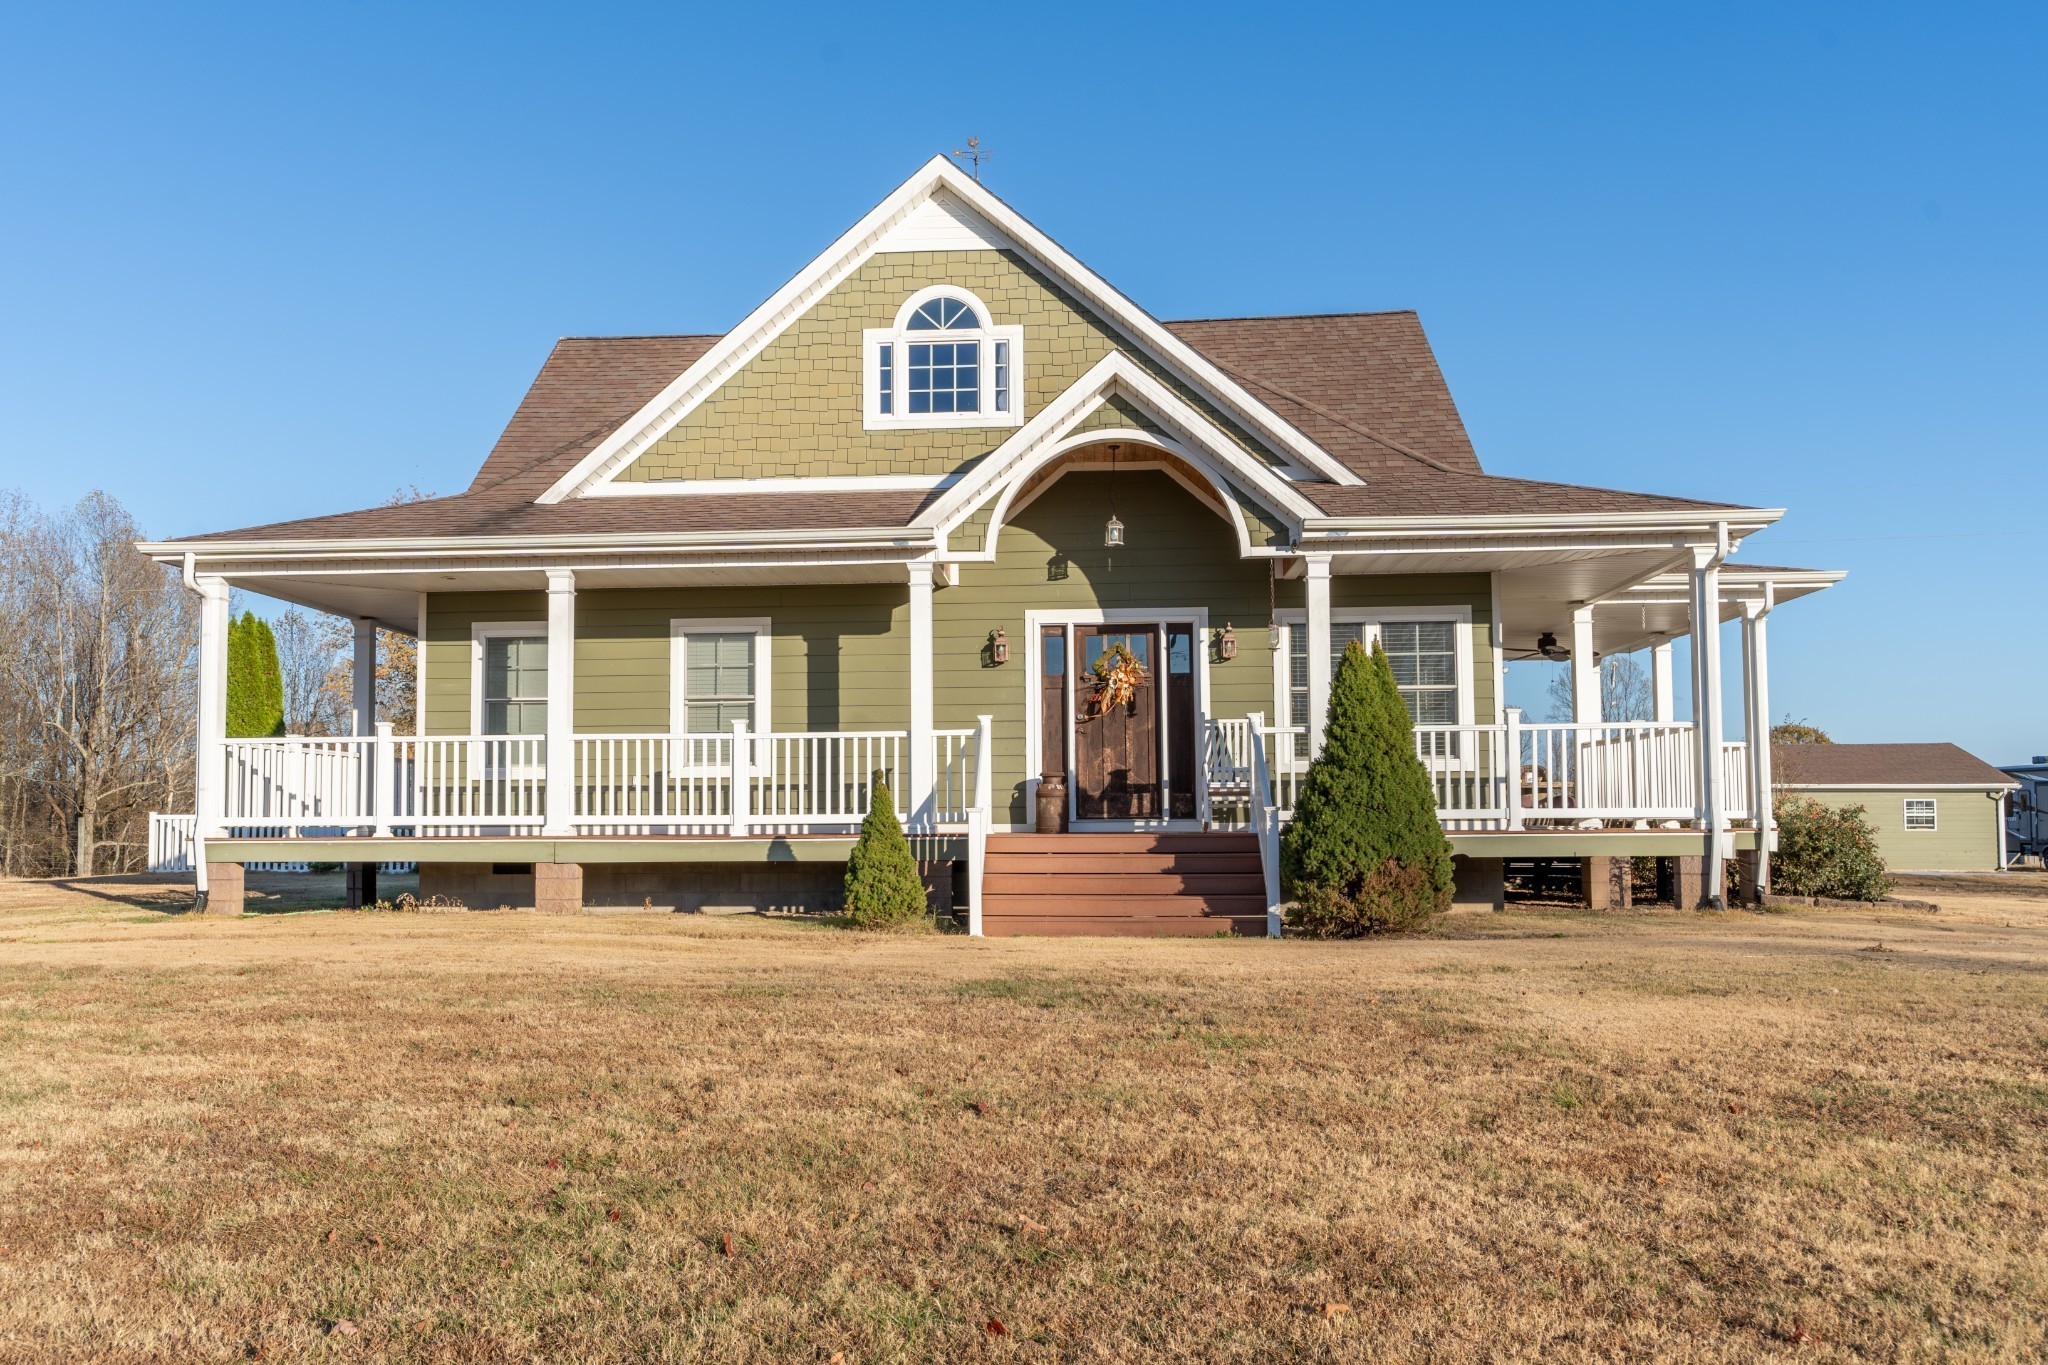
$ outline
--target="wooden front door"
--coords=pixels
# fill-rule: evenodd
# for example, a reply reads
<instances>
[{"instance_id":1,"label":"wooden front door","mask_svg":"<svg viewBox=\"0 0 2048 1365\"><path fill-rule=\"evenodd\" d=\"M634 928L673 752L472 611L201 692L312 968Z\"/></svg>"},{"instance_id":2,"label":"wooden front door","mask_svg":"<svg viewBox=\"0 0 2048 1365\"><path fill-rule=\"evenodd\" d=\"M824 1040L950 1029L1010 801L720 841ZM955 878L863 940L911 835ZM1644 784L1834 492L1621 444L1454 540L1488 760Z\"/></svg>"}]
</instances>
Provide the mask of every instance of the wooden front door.
<instances>
[{"instance_id":1,"label":"wooden front door","mask_svg":"<svg viewBox=\"0 0 2048 1365\"><path fill-rule=\"evenodd\" d=\"M1160 652L1157 626L1075 626L1073 793L1075 818L1082 820L1156 820L1162 818L1160 706L1158 667ZM1126 646L1146 675L1127 702L1106 706L1097 694L1095 666L1117 643Z\"/></svg>"}]
</instances>

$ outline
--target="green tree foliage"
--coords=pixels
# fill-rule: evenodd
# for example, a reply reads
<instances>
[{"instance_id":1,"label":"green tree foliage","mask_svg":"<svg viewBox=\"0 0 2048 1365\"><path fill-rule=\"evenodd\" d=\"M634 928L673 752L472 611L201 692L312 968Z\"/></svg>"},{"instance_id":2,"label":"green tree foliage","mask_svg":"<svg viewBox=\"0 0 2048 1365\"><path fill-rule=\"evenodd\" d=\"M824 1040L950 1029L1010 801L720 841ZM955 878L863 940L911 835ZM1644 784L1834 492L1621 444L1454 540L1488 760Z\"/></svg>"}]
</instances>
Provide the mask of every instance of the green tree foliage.
<instances>
[{"instance_id":1,"label":"green tree foliage","mask_svg":"<svg viewBox=\"0 0 2048 1365\"><path fill-rule=\"evenodd\" d=\"M283 703L283 684L275 637L267 622L248 611L229 622L226 735L233 738L266 737L284 734Z\"/></svg>"},{"instance_id":2,"label":"green tree foliage","mask_svg":"<svg viewBox=\"0 0 2048 1365\"><path fill-rule=\"evenodd\" d=\"M1877 845L1876 835L1863 806L1835 807L1807 796L1781 796L1774 805L1779 829L1779 846L1771 861L1772 890L1778 894L1874 901L1882 899L1892 891L1893 881Z\"/></svg>"},{"instance_id":3,"label":"green tree foliage","mask_svg":"<svg viewBox=\"0 0 2048 1365\"><path fill-rule=\"evenodd\" d=\"M885 928L901 926L924 918L928 908L926 894L910 846L893 810L893 798L887 785L877 780L872 787L870 808L848 861L845 879L845 914L862 928Z\"/></svg>"},{"instance_id":4,"label":"green tree foliage","mask_svg":"<svg viewBox=\"0 0 2048 1365\"><path fill-rule=\"evenodd\" d=\"M1304 775L1282 847L1282 884L1295 905L1288 914L1291 929L1313 937L1348 937L1415 928L1449 907L1452 888L1451 850L1437 818L1433 785L1416 752L1413 726L1384 652L1376 642L1370 656L1355 642L1346 649L1333 678L1323 747Z\"/></svg>"}]
</instances>

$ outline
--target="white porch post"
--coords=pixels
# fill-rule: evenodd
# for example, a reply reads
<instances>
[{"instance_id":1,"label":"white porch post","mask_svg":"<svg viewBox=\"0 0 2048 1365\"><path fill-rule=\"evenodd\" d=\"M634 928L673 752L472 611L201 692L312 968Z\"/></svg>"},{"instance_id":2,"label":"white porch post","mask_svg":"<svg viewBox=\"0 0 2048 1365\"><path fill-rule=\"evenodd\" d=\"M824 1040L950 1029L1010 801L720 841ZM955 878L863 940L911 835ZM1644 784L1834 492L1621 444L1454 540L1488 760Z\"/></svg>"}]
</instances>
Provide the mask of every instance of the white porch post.
<instances>
[{"instance_id":1,"label":"white porch post","mask_svg":"<svg viewBox=\"0 0 2048 1365\"><path fill-rule=\"evenodd\" d=\"M1330 593L1331 556L1328 552L1305 555L1307 706L1308 747L1311 757L1320 753L1326 727L1331 677L1331 647L1332 631Z\"/></svg>"},{"instance_id":2,"label":"white porch post","mask_svg":"<svg viewBox=\"0 0 2048 1365\"><path fill-rule=\"evenodd\" d=\"M1604 720L1599 660L1594 649L1594 614L1592 606L1575 608L1572 618L1571 671L1572 676L1573 722L1581 724L1597 724Z\"/></svg>"},{"instance_id":3,"label":"white porch post","mask_svg":"<svg viewBox=\"0 0 2048 1365\"><path fill-rule=\"evenodd\" d=\"M373 735L376 721L376 682L377 642L375 622L371 618L358 617L353 620L354 631L352 660L353 666L353 733L359 737Z\"/></svg>"},{"instance_id":4,"label":"white porch post","mask_svg":"<svg viewBox=\"0 0 2048 1365\"><path fill-rule=\"evenodd\" d=\"M573 571L547 569L547 689L545 750L544 837L564 837L573 833L575 764L574 715L575 581Z\"/></svg>"},{"instance_id":5,"label":"white porch post","mask_svg":"<svg viewBox=\"0 0 2048 1365\"><path fill-rule=\"evenodd\" d=\"M1653 646L1651 653L1653 708L1653 719L1660 723L1671 723L1675 718L1674 668L1674 647L1668 640Z\"/></svg>"},{"instance_id":6,"label":"white porch post","mask_svg":"<svg viewBox=\"0 0 2048 1365\"><path fill-rule=\"evenodd\" d=\"M1720 777L1720 756L1723 739L1722 665L1719 622L1720 566L1726 554L1724 537L1722 548L1696 550L1692 571L1690 620L1693 642L1694 712L1698 790L1697 813L1703 832L1702 902L1706 908L1723 909L1726 905L1722 837L1726 822L1725 795Z\"/></svg>"},{"instance_id":7,"label":"white porch post","mask_svg":"<svg viewBox=\"0 0 2048 1365\"><path fill-rule=\"evenodd\" d=\"M1749 805L1757 837L1757 886L1768 890L1773 820L1773 789L1767 647L1767 621L1774 604L1772 588L1766 584L1764 597L1743 602L1742 638L1745 702L1745 735L1749 753Z\"/></svg>"},{"instance_id":8,"label":"white porch post","mask_svg":"<svg viewBox=\"0 0 2048 1365\"><path fill-rule=\"evenodd\" d=\"M909 768L910 788L905 802L913 829L931 829L935 824L935 767L933 747L934 676L933 667L933 564L929 559L909 563Z\"/></svg>"},{"instance_id":9,"label":"white porch post","mask_svg":"<svg viewBox=\"0 0 2048 1365\"><path fill-rule=\"evenodd\" d=\"M226 686L229 589L225 579L207 575L192 580L201 598L197 698L193 854L198 905L205 906L209 878L204 855L204 841L224 835Z\"/></svg>"}]
</instances>

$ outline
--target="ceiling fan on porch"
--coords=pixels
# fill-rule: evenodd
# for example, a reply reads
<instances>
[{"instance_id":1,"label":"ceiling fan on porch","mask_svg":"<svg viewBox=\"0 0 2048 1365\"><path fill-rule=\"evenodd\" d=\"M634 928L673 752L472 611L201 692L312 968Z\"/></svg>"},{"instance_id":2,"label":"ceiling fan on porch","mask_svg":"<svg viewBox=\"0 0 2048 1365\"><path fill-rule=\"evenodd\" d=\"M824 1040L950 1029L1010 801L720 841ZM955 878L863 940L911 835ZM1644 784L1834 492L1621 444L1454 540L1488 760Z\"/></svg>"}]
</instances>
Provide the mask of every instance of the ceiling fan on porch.
<instances>
[{"instance_id":1,"label":"ceiling fan on porch","mask_svg":"<svg viewBox=\"0 0 2048 1365\"><path fill-rule=\"evenodd\" d=\"M1557 637L1554 632L1546 631L1539 636L1537 643L1537 653L1541 658L1551 661L1566 661L1572 656L1569 649L1560 647Z\"/></svg>"}]
</instances>

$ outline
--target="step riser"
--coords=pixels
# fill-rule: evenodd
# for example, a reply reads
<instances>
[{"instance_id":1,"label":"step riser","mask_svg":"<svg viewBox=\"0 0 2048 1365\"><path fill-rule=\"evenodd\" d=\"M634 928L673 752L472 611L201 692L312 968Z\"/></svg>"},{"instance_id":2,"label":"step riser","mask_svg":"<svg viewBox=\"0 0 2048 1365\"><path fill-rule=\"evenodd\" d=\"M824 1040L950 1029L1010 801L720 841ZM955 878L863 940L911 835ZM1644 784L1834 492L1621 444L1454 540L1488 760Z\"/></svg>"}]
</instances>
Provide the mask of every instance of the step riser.
<instances>
[{"instance_id":1,"label":"step riser","mask_svg":"<svg viewBox=\"0 0 2048 1365\"><path fill-rule=\"evenodd\" d=\"M985 935L1211 936L1222 933L1262 936L1266 931L1265 885L1256 837L1246 834L1155 833L991 835L987 843L982 920Z\"/></svg>"},{"instance_id":2,"label":"step riser","mask_svg":"<svg viewBox=\"0 0 2048 1365\"><path fill-rule=\"evenodd\" d=\"M1212 937L1226 932L1246 937L1264 937L1267 931L1264 917L1125 920L1063 916L1025 916L984 919L984 936L1029 936Z\"/></svg>"},{"instance_id":3,"label":"step riser","mask_svg":"<svg viewBox=\"0 0 2048 1365\"><path fill-rule=\"evenodd\" d=\"M1201 874L1191 875L1135 873L1131 874L1034 876L992 872L985 873L984 885L988 894L1019 894L1051 897L1224 895L1261 896L1265 882L1260 874Z\"/></svg>"},{"instance_id":4,"label":"step riser","mask_svg":"<svg viewBox=\"0 0 2048 1365\"><path fill-rule=\"evenodd\" d=\"M1262 896L1067 897L1055 898L1010 894L986 894L983 913L985 920L989 915L1090 916L1123 919L1149 919L1215 915L1264 917L1266 909Z\"/></svg>"},{"instance_id":5,"label":"step riser","mask_svg":"<svg viewBox=\"0 0 2048 1365\"><path fill-rule=\"evenodd\" d=\"M1124 852L1193 853L1257 853L1257 839L1249 835L1227 834L1174 833L1170 834L1060 835L1013 834L990 834L987 844L991 852L1016 853L1049 853L1093 855Z\"/></svg>"},{"instance_id":6,"label":"step riser","mask_svg":"<svg viewBox=\"0 0 2048 1365\"><path fill-rule=\"evenodd\" d=\"M1105 856L1058 854L990 853L985 864L987 872L1032 875L1127 875L1143 873L1202 874L1260 874L1261 868L1256 854L1220 853L1167 854L1127 853Z\"/></svg>"}]
</instances>

